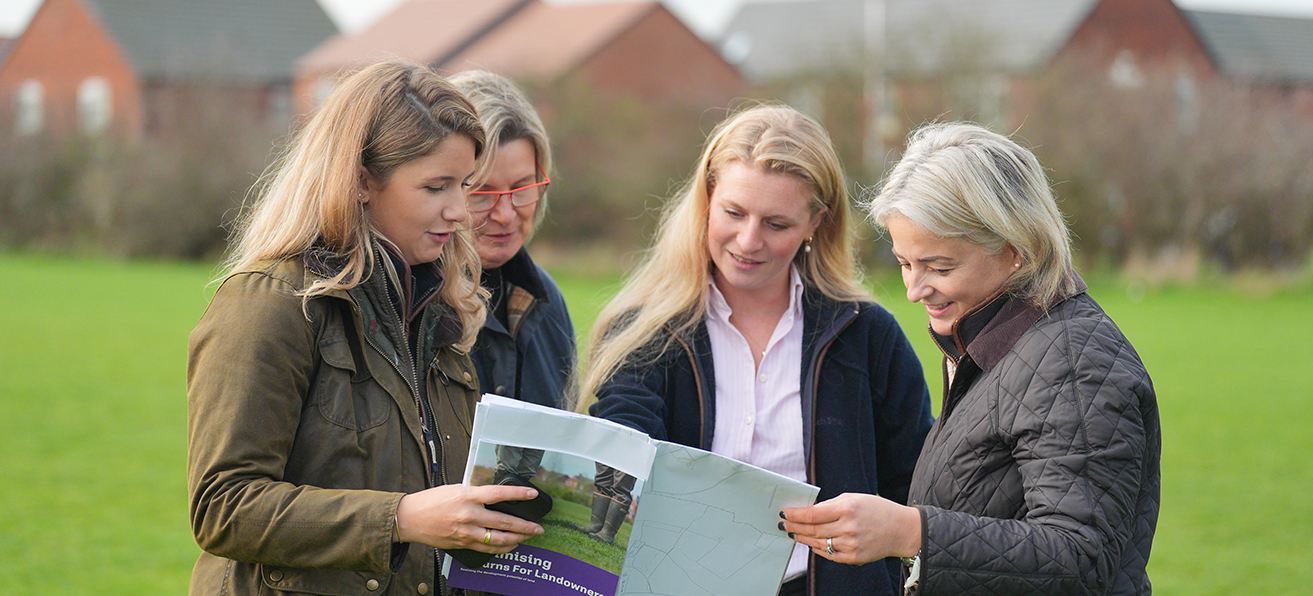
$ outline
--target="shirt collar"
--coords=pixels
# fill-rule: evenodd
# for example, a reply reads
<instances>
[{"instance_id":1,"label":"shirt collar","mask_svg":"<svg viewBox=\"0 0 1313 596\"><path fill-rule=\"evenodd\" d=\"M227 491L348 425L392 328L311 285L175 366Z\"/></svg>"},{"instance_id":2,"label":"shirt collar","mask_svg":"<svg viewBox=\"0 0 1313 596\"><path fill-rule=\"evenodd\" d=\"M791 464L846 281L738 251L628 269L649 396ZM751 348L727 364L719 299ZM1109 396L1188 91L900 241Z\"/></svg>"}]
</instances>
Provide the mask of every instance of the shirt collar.
<instances>
[{"instance_id":1,"label":"shirt collar","mask_svg":"<svg viewBox=\"0 0 1313 596\"><path fill-rule=\"evenodd\" d=\"M708 275L707 282L709 288L706 305L708 317L713 317L727 322L732 314L731 308L715 283L713 275ZM796 318L801 315L801 308L804 285L796 266L790 265L790 303L787 312Z\"/></svg>"}]
</instances>

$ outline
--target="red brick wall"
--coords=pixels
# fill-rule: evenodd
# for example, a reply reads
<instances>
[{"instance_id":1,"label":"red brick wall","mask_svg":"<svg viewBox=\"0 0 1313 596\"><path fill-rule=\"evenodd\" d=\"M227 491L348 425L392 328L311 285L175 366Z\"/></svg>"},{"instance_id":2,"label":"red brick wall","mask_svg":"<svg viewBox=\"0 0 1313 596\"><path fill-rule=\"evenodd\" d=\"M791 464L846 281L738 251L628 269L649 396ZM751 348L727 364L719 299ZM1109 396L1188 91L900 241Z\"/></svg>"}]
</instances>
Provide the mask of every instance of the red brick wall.
<instances>
[{"instance_id":1,"label":"red brick wall","mask_svg":"<svg viewBox=\"0 0 1313 596\"><path fill-rule=\"evenodd\" d=\"M77 96L79 85L89 77L103 77L111 88L112 120L109 129L134 135L140 133L143 121L141 96L137 77L120 48L82 0L45 0L0 67L0 130L12 132L14 124L14 94L25 80L36 79L44 88L45 130L52 134L66 134L77 129Z\"/></svg>"},{"instance_id":2,"label":"red brick wall","mask_svg":"<svg viewBox=\"0 0 1313 596\"><path fill-rule=\"evenodd\" d=\"M1058 53L1059 60L1070 52L1100 51L1107 54L1109 60L1120 50L1130 50L1140 65L1156 63L1178 64L1189 68L1199 75L1209 76L1217 74L1216 67L1180 9L1170 0L1101 0Z\"/></svg>"},{"instance_id":3,"label":"red brick wall","mask_svg":"<svg viewBox=\"0 0 1313 596\"><path fill-rule=\"evenodd\" d=\"M657 6L634 26L585 62L580 69L582 76L601 89L623 90L648 101L668 101L697 106L722 106L743 92L745 85L740 75L716 50L704 42L664 7Z\"/></svg>"}]
</instances>

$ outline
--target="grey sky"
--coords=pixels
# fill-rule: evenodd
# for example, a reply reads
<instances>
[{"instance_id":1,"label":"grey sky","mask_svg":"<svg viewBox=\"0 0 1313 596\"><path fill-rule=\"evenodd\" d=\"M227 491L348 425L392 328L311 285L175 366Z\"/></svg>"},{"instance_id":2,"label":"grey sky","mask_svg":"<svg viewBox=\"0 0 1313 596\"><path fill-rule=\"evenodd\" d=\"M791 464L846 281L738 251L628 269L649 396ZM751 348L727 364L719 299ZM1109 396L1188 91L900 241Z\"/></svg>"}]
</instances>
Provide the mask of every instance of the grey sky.
<instances>
[{"instance_id":1,"label":"grey sky","mask_svg":"<svg viewBox=\"0 0 1313 596\"><path fill-rule=\"evenodd\" d=\"M1210 10L1299 16L1313 18L1313 0L1177 0L1178 5L1188 9ZM682 18L697 32L704 35L713 33L733 15L738 6L746 0L662 0L668 7ZM344 31L353 31L369 24L404 0L319 0L329 14ZM0 38L18 35L42 0L0 0ZM597 1L593 0L545 0L558 3Z\"/></svg>"}]
</instances>

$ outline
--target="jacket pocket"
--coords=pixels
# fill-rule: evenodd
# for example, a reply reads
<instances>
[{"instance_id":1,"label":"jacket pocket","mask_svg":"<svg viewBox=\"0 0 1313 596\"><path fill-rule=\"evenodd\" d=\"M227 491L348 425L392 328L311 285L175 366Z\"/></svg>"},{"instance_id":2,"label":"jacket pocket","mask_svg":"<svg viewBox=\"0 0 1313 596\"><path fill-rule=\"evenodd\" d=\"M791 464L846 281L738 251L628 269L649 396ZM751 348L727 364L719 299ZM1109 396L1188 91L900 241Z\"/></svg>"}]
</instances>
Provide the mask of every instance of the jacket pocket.
<instances>
[{"instance_id":1,"label":"jacket pocket","mask_svg":"<svg viewBox=\"0 0 1313 596\"><path fill-rule=\"evenodd\" d=\"M479 380L472 361L467 355L458 353L448 348L441 348L434 360L433 366L436 370L437 383L429 386L437 392L430 392L430 400L434 405L435 410L448 407L459 423L467 432L471 431L474 407L479 398Z\"/></svg>"},{"instance_id":2,"label":"jacket pocket","mask_svg":"<svg viewBox=\"0 0 1313 596\"><path fill-rule=\"evenodd\" d=\"M440 381L444 386L452 382L468 391L478 391L479 387L478 378L471 359L465 355L457 354L449 349L443 347L435 357L434 364L441 376Z\"/></svg>"},{"instance_id":3,"label":"jacket pocket","mask_svg":"<svg viewBox=\"0 0 1313 596\"><path fill-rule=\"evenodd\" d=\"M259 573L261 580L265 587L277 594L285 593L312 594L326 596L352 596L362 594L385 594L392 576L388 574L375 574L323 569L306 569L260 565Z\"/></svg>"},{"instance_id":4,"label":"jacket pocket","mask_svg":"<svg viewBox=\"0 0 1313 596\"><path fill-rule=\"evenodd\" d=\"M326 420L344 428L358 432L377 427L386 422L393 409L393 403L389 395L380 388L367 373L367 364L356 362L346 338L340 335L326 334L319 339L319 353L324 366L320 367L312 389L312 402Z\"/></svg>"}]
</instances>

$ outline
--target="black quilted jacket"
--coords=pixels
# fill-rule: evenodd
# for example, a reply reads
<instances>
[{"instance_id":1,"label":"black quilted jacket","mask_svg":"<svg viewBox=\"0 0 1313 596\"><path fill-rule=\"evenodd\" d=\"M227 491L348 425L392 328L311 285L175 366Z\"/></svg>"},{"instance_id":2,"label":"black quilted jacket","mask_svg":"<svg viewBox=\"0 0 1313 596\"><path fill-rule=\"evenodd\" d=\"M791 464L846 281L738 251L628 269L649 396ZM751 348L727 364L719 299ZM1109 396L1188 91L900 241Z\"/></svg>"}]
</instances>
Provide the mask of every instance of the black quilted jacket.
<instances>
[{"instance_id":1,"label":"black quilted jacket","mask_svg":"<svg viewBox=\"0 0 1313 596\"><path fill-rule=\"evenodd\" d=\"M958 594L1151 594L1146 568L1159 511L1161 442L1158 411L1152 382L1132 345L1080 284L1079 293L1055 302L1045 314L1010 297L986 327L967 345L951 383L946 382L944 406L923 447L910 490L910 501L920 509L924 520L920 595Z\"/></svg>"}]
</instances>

